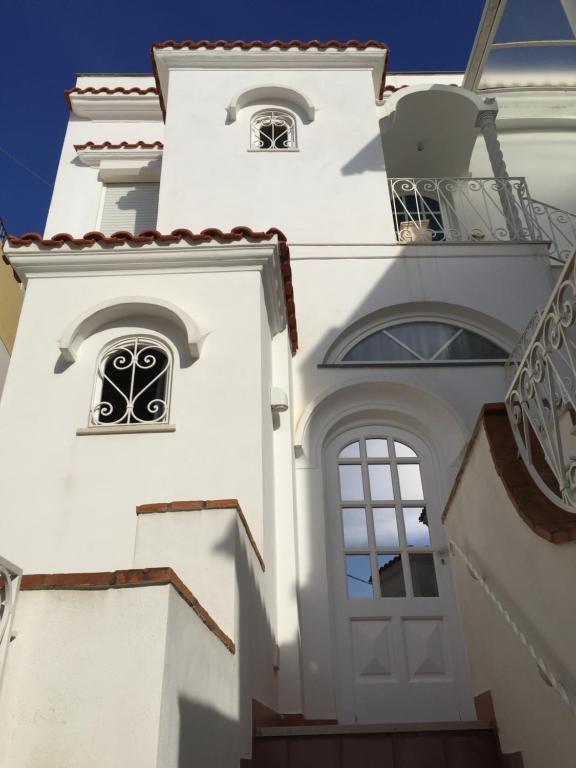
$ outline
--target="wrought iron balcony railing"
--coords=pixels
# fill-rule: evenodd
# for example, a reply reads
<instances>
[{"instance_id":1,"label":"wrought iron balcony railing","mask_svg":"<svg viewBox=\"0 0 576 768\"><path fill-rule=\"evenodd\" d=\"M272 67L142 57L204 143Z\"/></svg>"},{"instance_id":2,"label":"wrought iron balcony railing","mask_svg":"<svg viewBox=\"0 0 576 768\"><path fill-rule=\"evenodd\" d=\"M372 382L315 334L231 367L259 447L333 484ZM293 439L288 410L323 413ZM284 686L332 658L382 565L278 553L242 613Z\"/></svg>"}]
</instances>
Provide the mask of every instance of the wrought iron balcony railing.
<instances>
[{"instance_id":1,"label":"wrought iron balcony railing","mask_svg":"<svg viewBox=\"0 0 576 768\"><path fill-rule=\"evenodd\" d=\"M0 217L0 247L2 244L7 236L7 231L4 224L3 220Z\"/></svg>"},{"instance_id":2,"label":"wrought iron balcony railing","mask_svg":"<svg viewBox=\"0 0 576 768\"><path fill-rule=\"evenodd\" d=\"M394 220L398 240L405 243L456 242L518 242L544 239L538 226L536 213L524 178L485 178L390 178L389 182Z\"/></svg>"},{"instance_id":3,"label":"wrought iron balcony railing","mask_svg":"<svg viewBox=\"0 0 576 768\"><path fill-rule=\"evenodd\" d=\"M517 444L523 459L534 480L540 488L554 503L571 512L576 512L576 250L566 263L545 309L533 319L533 332L531 338L524 336L520 351L510 362L513 372L506 398L506 406Z\"/></svg>"},{"instance_id":4,"label":"wrought iron balcony railing","mask_svg":"<svg viewBox=\"0 0 576 768\"><path fill-rule=\"evenodd\" d=\"M541 239L550 241L550 257L558 262L566 262L576 245L576 214L560 209L537 200L532 200L530 211L535 217L534 226L540 233Z\"/></svg>"},{"instance_id":5,"label":"wrought iron balcony railing","mask_svg":"<svg viewBox=\"0 0 576 768\"><path fill-rule=\"evenodd\" d=\"M11 630L22 573L20 569L8 561L0 557L0 684L2 679L2 675L4 667L9 644L11 640Z\"/></svg>"}]
</instances>

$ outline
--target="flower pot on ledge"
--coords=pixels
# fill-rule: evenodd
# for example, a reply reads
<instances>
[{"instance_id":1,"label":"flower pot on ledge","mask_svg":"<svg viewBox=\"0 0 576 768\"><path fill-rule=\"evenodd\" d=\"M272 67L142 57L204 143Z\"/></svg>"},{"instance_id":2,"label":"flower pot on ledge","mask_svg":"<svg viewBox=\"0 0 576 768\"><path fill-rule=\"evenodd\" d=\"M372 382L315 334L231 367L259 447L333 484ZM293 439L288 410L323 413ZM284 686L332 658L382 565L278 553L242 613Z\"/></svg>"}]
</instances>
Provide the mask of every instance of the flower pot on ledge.
<instances>
[{"instance_id":1,"label":"flower pot on ledge","mask_svg":"<svg viewBox=\"0 0 576 768\"><path fill-rule=\"evenodd\" d=\"M399 241L405 243L429 242L433 241L434 233L429 227L429 219L417 219L408 221L401 222L399 228Z\"/></svg>"}]
</instances>

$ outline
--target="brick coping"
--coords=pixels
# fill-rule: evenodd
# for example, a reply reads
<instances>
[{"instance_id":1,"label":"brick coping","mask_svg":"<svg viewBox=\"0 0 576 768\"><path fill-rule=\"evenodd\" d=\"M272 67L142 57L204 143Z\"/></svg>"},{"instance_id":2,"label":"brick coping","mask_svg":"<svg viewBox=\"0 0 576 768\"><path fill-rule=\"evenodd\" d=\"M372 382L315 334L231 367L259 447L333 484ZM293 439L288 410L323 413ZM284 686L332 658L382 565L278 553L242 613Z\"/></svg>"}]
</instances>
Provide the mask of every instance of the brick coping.
<instances>
[{"instance_id":1,"label":"brick coping","mask_svg":"<svg viewBox=\"0 0 576 768\"><path fill-rule=\"evenodd\" d=\"M235 509L258 561L263 572L266 570L265 563L254 538L247 520L243 512L238 499L231 498L229 499L201 500L192 500L165 502L146 504L137 506L136 511L136 515L147 514L161 514L169 512L192 511L196 511L216 509Z\"/></svg>"},{"instance_id":2,"label":"brick coping","mask_svg":"<svg viewBox=\"0 0 576 768\"><path fill-rule=\"evenodd\" d=\"M473 432L467 445L463 460L444 508L442 520L446 520L459 487L473 449L476 444L480 431L484 431L495 471L500 479L512 505L523 522L538 536L553 544L561 544L576 540L576 516L558 507L537 487L518 452L504 403L488 403L483 406Z\"/></svg>"},{"instance_id":3,"label":"brick coping","mask_svg":"<svg viewBox=\"0 0 576 768\"><path fill-rule=\"evenodd\" d=\"M171 585L196 614L209 630L213 634L220 640L230 653L235 654L236 648L234 641L223 631L171 567L157 567L155 568L119 570L112 572L65 573L53 574L29 574L22 577L20 589L25 591L42 590L86 590L128 588L139 587Z\"/></svg>"}]
</instances>

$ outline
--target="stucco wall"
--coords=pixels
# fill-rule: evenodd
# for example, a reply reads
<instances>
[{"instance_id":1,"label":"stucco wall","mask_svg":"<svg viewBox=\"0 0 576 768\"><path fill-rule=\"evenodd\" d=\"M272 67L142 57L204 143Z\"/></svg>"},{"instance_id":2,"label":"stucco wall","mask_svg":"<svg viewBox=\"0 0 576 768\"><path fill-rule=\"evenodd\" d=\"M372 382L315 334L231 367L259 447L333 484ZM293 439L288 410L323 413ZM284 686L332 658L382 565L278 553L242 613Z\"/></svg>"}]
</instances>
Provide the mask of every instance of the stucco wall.
<instances>
[{"instance_id":1,"label":"stucco wall","mask_svg":"<svg viewBox=\"0 0 576 768\"><path fill-rule=\"evenodd\" d=\"M100 768L104 765L114 768L156 768L167 621L169 586L139 589L21 592L13 629L17 634L10 647L0 698L0 767L5 768L75 768L80 765L90 768Z\"/></svg>"},{"instance_id":2,"label":"stucco wall","mask_svg":"<svg viewBox=\"0 0 576 768\"><path fill-rule=\"evenodd\" d=\"M261 307L261 279L257 271L229 273L124 275L35 280L29 282L18 335L0 409L0 431L9 438L0 442L0 460L11 467L0 488L2 514L0 537L4 554L28 572L95 571L131 567L136 525L135 507L142 503L192 498L239 498L259 545L263 549L263 435ZM87 426L98 356L105 344L124 335L144 332L158 333L174 346L174 365L170 418L176 432L158 434L76 435L77 428ZM180 358L182 339L160 322L149 319L112 323L91 335L82 346L75 364L62 364L57 343L67 327L93 304L124 295L152 296L175 303L192 316L206 337L201 358L190 366Z\"/></svg>"},{"instance_id":3,"label":"stucco wall","mask_svg":"<svg viewBox=\"0 0 576 768\"><path fill-rule=\"evenodd\" d=\"M571 607L570 587L576 576L576 543L554 545L534 534L517 514L496 472L485 433L482 427L476 438L450 506L445 524L448 538L455 541L479 570L511 615L548 663L554 667L573 691L576 672L574 641L576 634L576 617ZM576 732L574 716L551 688L544 683L535 663L458 556L452 556L452 564L476 694L488 690L492 692L503 750L507 752L522 751L526 768L541 768L546 764L557 768L573 768L576 758Z\"/></svg>"}]
</instances>

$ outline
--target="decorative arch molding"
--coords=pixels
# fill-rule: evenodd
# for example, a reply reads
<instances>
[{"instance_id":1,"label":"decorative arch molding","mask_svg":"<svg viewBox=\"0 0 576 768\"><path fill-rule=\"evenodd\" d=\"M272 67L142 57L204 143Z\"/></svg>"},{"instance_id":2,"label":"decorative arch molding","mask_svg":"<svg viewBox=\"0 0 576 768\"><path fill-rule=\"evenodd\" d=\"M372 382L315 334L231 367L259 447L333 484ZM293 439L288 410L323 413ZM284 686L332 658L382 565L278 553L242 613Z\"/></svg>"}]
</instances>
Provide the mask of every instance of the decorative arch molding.
<instances>
[{"instance_id":1,"label":"decorative arch molding","mask_svg":"<svg viewBox=\"0 0 576 768\"><path fill-rule=\"evenodd\" d=\"M385 101L385 117L393 116L402 103L417 98L421 98L423 94L433 95L438 94L445 94L454 99L455 103L459 101L463 106L473 110L477 113L486 112L497 113L498 106L494 98L480 96L462 87L442 84L424 84L410 86L397 91Z\"/></svg>"},{"instance_id":2,"label":"decorative arch molding","mask_svg":"<svg viewBox=\"0 0 576 768\"><path fill-rule=\"evenodd\" d=\"M84 341L97 330L108 323L137 316L154 317L169 321L179 329L183 334L192 360L199 359L201 339L197 325L191 317L179 307L171 303L160 299L149 297L119 297L95 305L74 320L68 327L59 341L59 348L63 359L70 364L76 361L78 351Z\"/></svg>"},{"instance_id":3,"label":"decorative arch molding","mask_svg":"<svg viewBox=\"0 0 576 768\"><path fill-rule=\"evenodd\" d=\"M477 310L462 306L443 302L408 302L387 307L365 315L352 323L339 333L329 346L322 361L323 365L337 364L346 349L371 332L385 326L403 322L429 321L434 322L446 322L480 334L509 352L516 346L520 337L519 333L498 319Z\"/></svg>"},{"instance_id":4,"label":"decorative arch molding","mask_svg":"<svg viewBox=\"0 0 576 768\"><path fill-rule=\"evenodd\" d=\"M230 122L234 122L237 118L239 111L244 107L252 103L259 101L267 101L272 103L278 101L294 106L300 109L306 117L309 123L315 119L315 107L307 96L300 91L290 87L271 84L257 86L248 88L238 93L231 101L227 108L228 118Z\"/></svg>"},{"instance_id":5,"label":"decorative arch molding","mask_svg":"<svg viewBox=\"0 0 576 768\"><path fill-rule=\"evenodd\" d=\"M295 441L299 449L298 468L317 468L321 466L323 448L330 439L345 430L356 426L381 424L395 427L413 435L424 442L436 461L446 469L454 468L454 475L468 438L468 433L461 419L450 405L425 391L403 383L384 381L377 382L371 377L344 382L324 391L309 404L298 421L295 433ZM449 487L441 489L443 496L448 493Z\"/></svg>"}]
</instances>

